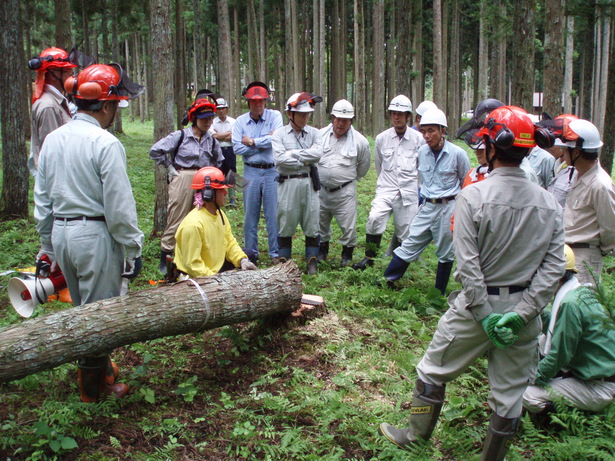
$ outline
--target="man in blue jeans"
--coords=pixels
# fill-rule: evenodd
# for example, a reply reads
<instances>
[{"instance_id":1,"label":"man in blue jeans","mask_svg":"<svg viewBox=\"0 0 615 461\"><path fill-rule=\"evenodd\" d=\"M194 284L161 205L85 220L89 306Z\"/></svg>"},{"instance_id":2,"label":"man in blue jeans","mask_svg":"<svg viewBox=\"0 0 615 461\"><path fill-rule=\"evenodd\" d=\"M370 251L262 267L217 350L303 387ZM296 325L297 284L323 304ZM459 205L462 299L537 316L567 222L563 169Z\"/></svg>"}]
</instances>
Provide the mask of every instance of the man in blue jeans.
<instances>
[{"instance_id":1,"label":"man in blue jeans","mask_svg":"<svg viewBox=\"0 0 615 461\"><path fill-rule=\"evenodd\" d=\"M256 264L258 256L258 226L262 204L266 222L268 238L269 254L274 264L279 261L277 237L278 232L277 221L277 172L274 164L273 153L271 145L271 134L283 125L281 112L265 108L266 102L270 97L270 91L264 83L256 81L249 84L242 93L248 104L249 112L238 117L233 127L232 134L233 147L235 154L243 156L244 166L244 177L248 183L243 192L245 219L244 224L244 250L250 261Z\"/></svg>"}]
</instances>

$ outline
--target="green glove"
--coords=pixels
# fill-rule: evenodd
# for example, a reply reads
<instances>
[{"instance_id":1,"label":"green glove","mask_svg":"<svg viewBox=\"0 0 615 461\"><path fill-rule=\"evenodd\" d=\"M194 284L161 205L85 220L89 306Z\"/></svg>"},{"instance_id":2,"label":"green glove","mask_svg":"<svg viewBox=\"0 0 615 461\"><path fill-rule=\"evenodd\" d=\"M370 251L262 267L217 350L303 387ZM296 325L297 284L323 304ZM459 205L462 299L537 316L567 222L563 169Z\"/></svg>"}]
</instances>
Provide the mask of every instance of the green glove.
<instances>
[{"instance_id":1,"label":"green glove","mask_svg":"<svg viewBox=\"0 0 615 461\"><path fill-rule=\"evenodd\" d=\"M520 330L525 324L522 318L517 314L513 312L509 312L501 316L501 317L494 327L494 331L501 343L505 344L506 347L512 345L518 338L518 334Z\"/></svg>"},{"instance_id":2,"label":"green glove","mask_svg":"<svg viewBox=\"0 0 615 461\"><path fill-rule=\"evenodd\" d=\"M505 344L499 339L498 334L494 330L495 326L496 326L503 316L500 314L491 313L481 321L481 325L482 325L487 335L491 341L495 346L499 348L504 348L508 346Z\"/></svg>"}]
</instances>

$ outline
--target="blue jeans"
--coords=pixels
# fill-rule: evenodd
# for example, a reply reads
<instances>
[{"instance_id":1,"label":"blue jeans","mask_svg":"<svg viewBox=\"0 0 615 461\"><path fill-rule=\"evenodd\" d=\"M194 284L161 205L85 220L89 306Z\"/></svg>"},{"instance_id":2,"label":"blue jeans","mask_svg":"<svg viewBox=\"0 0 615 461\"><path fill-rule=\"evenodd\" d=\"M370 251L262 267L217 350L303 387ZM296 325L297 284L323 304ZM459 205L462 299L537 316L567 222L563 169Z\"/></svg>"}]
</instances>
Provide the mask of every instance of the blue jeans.
<instances>
[{"instance_id":1,"label":"blue jeans","mask_svg":"<svg viewBox=\"0 0 615 461\"><path fill-rule=\"evenodd\" d=\"M275 180L278 174L276 168L263 169L255 168L245 165L243 176L249 183L243 190L243 195L245 215L244 230L244 251L248 257L258 256L258 227L262 203L267 228L269 252L271 258L278 257L278 248L277 237L278 233L277 218L277 190L278 184Z\"/></svg>"}]
</instances>

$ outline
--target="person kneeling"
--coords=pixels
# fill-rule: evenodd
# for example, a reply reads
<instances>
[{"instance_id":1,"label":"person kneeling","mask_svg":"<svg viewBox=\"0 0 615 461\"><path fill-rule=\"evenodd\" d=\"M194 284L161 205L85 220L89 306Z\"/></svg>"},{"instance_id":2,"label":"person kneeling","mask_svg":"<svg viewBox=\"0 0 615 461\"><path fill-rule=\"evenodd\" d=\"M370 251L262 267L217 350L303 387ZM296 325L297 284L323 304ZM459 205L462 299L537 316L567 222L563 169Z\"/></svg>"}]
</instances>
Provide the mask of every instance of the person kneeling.
<instances>
[{"instance_id":1,"label":"person kneeling","mask_svg":"<svg viewBox=\"0 0 615 461\"><path fill-rule=\"evenodd\" d=\"M174 261L179 271L191 277L210 276L237 267L243 270L256 270L257 268L247 257L233 236L230 224L226 215L221 209L226 202L227 190L233 186L227 183L222 171L214 167L203 167L195 174L191 188L196 190L194 197L195 208L183 219L175 235L176 243L176 253Z\"/></svg>"}]
</instances>

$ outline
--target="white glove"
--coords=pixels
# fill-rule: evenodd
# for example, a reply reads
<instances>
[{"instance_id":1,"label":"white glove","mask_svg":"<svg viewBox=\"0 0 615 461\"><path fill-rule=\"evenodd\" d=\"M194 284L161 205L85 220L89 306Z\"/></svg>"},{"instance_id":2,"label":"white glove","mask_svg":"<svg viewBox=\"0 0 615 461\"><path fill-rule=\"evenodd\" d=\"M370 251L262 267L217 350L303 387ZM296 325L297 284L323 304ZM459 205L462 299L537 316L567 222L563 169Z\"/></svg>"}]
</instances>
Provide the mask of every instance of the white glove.
<instances>
[{"instance_id":1,"label":"white glove","mask_svg":"<svg viewBox=\"0 0 615 461\"><path fill-rule=\"evenodd\" d=\"M179 176L179 174L177 170L175 169L173 165L169 165L168 170L168 174L167 172L168 178L168 183L171 183L174 177Z\"/></svg>"},{"instance_id":2,"label":"white glove","mask_svg":"<svg viewBox=\"0 0 615 461\"><path fill-rule=\"evenodd\" d=\"M247 258L243 258L242 260L241 258L240 264L241 270L256 270L258 269L256 265L253 263Z\"/></svg>"},{"instance_id":3,"label":"white glove","mask_svg":"<svg viewBox=\"0 0 615 461\"><path fill-rule=\"evenodd\" d=\"M46 255L49 260L51 265L49 271L50 273L56 271L57 265L55 254L53 247L51 243L42 243L39 251L36 257L37 265L39 260L40 260L42 256Z\"/></svg>"}]
</instances>

